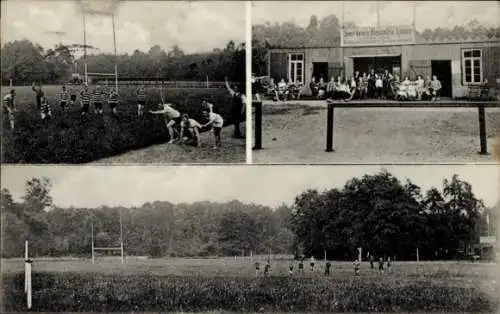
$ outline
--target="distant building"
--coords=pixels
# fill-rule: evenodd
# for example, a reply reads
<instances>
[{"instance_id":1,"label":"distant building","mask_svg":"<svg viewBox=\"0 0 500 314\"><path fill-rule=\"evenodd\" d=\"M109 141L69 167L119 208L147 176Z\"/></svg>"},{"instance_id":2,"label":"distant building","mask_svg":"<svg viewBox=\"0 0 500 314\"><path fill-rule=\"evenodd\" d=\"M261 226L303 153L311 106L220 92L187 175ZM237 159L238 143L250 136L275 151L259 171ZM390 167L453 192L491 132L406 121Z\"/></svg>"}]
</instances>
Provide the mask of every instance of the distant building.
<instances>
[{"instance_id":1,"label":"distant building","mask_svg":"<svg viewBox=\"0 0 500 314\"><path fill-rule=\"evenodd\" d=\"M268 75L278 81L283 78L292 82L308 85L312 78L328 80L339 75L350 77L357 71L361 73L368 72L373 69L378 72L382 72L386 69L402 78L406 76L413 80L419 75L426 77L436 74L442 83L442 97L460 98L468 96L471 90L487 81L489 86L497 87L500 82L500 37L462 38L442 38L427 40L413 30L413 26L369 27L343 29L341 44L337 47L274 47L269 51L268 60Z\"/></svg>"}]
</instances>

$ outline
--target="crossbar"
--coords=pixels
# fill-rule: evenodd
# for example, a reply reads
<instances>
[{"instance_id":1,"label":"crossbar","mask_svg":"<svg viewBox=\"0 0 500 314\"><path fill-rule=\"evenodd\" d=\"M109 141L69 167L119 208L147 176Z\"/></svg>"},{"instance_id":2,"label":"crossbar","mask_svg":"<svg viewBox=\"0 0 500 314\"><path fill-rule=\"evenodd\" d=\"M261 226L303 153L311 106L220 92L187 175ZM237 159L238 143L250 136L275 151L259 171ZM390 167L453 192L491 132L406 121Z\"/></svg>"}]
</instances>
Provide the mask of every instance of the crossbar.
<instances>
[{"instance_id":1,"label":"crossbar","mask_svg":"<svg viewBox=\"0 0 500 314\"><path fill-rule=\"evenodd\" d=\"M121 247L95 247L92 249L97 250L121 250Z\"/></svg>"},{"instance_id":2,"label":"crossbar","mask_svg":"<svg viewBox=\"0 0 500 314\"><path fill-rule=\"evenodd\" d=\"M88 72L87 75L91 75L104 76L116 76L116 74L114 73L94 73Z\"/></svg>"}]
</instances>

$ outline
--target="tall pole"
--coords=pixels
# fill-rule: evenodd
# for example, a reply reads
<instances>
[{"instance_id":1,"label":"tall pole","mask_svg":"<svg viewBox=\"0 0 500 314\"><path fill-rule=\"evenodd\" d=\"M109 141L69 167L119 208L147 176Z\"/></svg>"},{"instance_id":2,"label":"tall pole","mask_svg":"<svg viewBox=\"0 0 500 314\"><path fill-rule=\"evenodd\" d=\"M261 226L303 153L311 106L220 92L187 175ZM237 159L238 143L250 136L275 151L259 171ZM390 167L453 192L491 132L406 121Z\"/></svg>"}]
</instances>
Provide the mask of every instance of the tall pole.
<instances>
[{"instance_id":1,"label":"tall pole","mask_svg":"<svg viewBox=\"0 0 500 314\"><path fill-rule=\"evenodd\" d=\"M123 240L123 236L122 219L122 212L120 208L120 238L121 256L121 262L123 265L124 261L124 255Z\"/></svg>"},{"instance_id":2,"label":"tall pole","mask_svg":"<svg viewBox=\"0 0 500 314\"><path fill-rule=\"evenodd\" d=\"M113 39L114 49L115 67L115 92L118 93L118 79L117 62L117 57L116 42L115 25L115 21L114 14L112 14L112 23Z\"/></svg>"},{"instance_id":3,"label":"tall pole","mask_svg":"<svg viewBox=\"0 0 500 314\"><path fill-rule=\"evenodd\" d=\"M83 37L84 43L84 48L83 46L84 52L84 80L85 84L88 84L87 69L87 59L86 61L87 53L87 47L86 28L86 23L85 14L84 12L82 13L83 19L83 33L84 39Z\"/></svg>"},{"instance_id":4,"label":"tall pole","mask_svg":"<svg viewBox=\"0 0 500 314\"><path fill-rule=\"evenodd\" d=\"M380 1L377 1L377 27L380 27Z\"/></svg>"},{"instance_id":5,"label":"tall pole","mask_svg":"<svg viewBox=\"0 0 500 314\"><path fill-rule=\"evenodd\" d=\"M342 71L341 75L344 76L345 76L345 66L343 41L344 27L344 17L345 5L344 1L341 2L342 6L341 23L341 57L342 67Z\"/></svg>"},{"instance_id":6,"label":"tall pole","mask_svg":"<svg viewBox=\"0 0 500 314\"><path fill-rule=\"evenodd\" d=\"M94 230L93 223L93 219L92 217L91 224L91 245L92 255L91 253L92 260L92 264L96 263L95 262L94 247Z\"/></svg>"}]
</instances>

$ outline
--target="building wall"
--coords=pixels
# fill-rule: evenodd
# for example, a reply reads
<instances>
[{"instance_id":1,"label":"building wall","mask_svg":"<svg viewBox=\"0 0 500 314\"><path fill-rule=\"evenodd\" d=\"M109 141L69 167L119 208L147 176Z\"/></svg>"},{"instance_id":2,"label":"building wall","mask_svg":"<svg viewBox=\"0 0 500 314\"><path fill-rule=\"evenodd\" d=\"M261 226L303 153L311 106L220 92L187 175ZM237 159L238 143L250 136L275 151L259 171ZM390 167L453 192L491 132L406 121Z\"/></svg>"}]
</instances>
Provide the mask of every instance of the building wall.
<instances>
[{"instance_id":1,"label":"building wall","mask_svg":"<svg viewBox=\"0 0 500 314\"><path fill-rule=\"evenodd\" d=\"M500 42L483 42L479 43L459 43L425 44L398 46L364 47L347 47L343 49L339 47L325 48L273 49L271 53L280 53L303 52L305 55L304 62L305 84L311 81L314 62L329 62L329 75L338 72L339 68L343 65L348 76L354 72L353 65L353 58L364 56L376 56L401 55L401 66L402 76L409 76L413 79L418 73L424 76L431 75L431 60L451 60L452 74L452 95L454 98L467 96L469 92L469 87L463 84L462 53L462 49L473 48L481 48L483 55L482 61L483 71L483 77L487 79L490 85L494 85L497 79L500 75ZM283 65L276 65L271 64L271 68L277 68L284 69ZM270 75L274 77L272 69ZM288 70L288 64L286 64L286 70ZM284 62L282 57L280 62Z\"/></svg>"}]
</instances>

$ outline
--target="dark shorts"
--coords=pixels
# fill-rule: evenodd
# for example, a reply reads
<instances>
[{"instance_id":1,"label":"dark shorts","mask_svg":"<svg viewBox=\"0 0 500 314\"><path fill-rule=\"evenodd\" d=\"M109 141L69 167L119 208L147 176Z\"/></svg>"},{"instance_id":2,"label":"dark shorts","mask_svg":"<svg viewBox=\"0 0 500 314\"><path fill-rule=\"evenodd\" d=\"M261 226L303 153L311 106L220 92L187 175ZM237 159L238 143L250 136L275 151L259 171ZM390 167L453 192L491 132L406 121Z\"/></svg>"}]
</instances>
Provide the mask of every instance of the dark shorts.
<instances>
[{"instance_id":1,"label":"dark shorts","mask_svg":"<svg viewBox=\"0 0 500 314\"><path fill-rule=\"evenodd\" d=\"M110 107L111 109L112 107L112 109L117 107L117 102L108 102L108 103Z\"/></svg>"},{"instance_id":2,"label":"dark shorts","mask_svg":"<svg viewBox=\"0 0 500 314\"><path fill-rule=\"evenodd\" d=\"M137 104L143 106L147 105L146 104L146 101L144 100L137 100Z\"/></svg>"},{"instance_id":3,"label":"dark shorts","mask_svg":"<svg viewBox=\"0 0 500 314\"><path fill-rule=\"evenodd\" d=\"M70 101L76 101L77 97L76 95L71 95L70 99L72 100Z\"/></svg>"},{"instance_id":4,"label":"dark shorts","mask_svg":"<svg viewBox=\"0 0 500 314\"><path fill-rule=\"evenodd\" d=\"M94 105L95 109L102 110L103 106L103 104L99 102L98 102L94 103Z\"/></svg>"},{"instance_id":5,"label":"dark shorts","mask_svg":"<svg viewBox=\"0 0 500 314\"><path fill-rule=\"evenodd\" d=\"M220 136L222 128L220 127L213 127L213 131L215 136Z\"/></svg>"},{"instance_id":6,"label":"dark shorts","mask_svg":"<svg viewBox=\"0 0 500 314\"><path fill-rule=\"evenodd\" d=\"M81 111L85 113L88 113L89 109L89 103L87 102L83 103L82 104L82 109Z\"/></svg>"}]
</instances>

